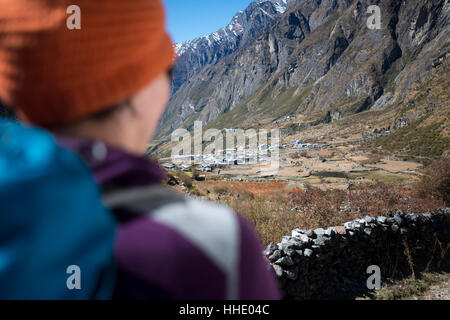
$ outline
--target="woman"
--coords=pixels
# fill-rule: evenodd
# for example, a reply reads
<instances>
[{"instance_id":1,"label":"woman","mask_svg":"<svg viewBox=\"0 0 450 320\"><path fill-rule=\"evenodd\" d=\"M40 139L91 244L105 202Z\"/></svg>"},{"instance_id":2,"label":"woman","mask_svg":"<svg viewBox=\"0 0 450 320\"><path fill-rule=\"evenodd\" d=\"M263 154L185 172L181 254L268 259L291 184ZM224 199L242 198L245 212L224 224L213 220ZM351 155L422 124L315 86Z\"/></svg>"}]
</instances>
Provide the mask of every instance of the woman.
<instances>
[{"instance_id":1,"label":"woman","mask_svg":"<svg viewBox=\"0 0 450 320\"><path fill-rule=\"evenodd\" d=\"M260 242L248 222L228 208L180 196L163 187L164 171L144 158L150 140L169 99L170 89L169 73L174 63L173 46L166 32L163 7L158 0L111 0L105 1L79 0L76 5L80 8L80 29L67 28L67 19L74 19L65 12L70 3L63 1L25 0L0 0L0 99L17 110L19 119L52 132L60 145L80 156L90 169L96 181L102 188L103 202L113 213L119 225L115 234L114 256L117 267L115 298L136 299L279 299L278 291L272 270L263 256Z\"/></svg>"}]
</instances>

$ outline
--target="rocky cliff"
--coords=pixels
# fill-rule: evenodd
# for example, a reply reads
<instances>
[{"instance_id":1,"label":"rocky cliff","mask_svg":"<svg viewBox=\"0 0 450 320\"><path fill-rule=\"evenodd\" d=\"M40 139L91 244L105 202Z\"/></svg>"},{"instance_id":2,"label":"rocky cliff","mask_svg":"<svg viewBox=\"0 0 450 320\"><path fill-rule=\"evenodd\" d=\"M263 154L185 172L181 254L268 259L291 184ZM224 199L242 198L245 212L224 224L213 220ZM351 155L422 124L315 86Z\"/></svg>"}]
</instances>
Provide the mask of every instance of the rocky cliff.
<instances>
[{"instance_id":1,"label":"rocky cliff","mask_svg":"<svg viewBox=\"0 0 450 320\"><path fill-rule=\"evenodd\" d=\"M427 81L431 70L448 57L450 51L449 40L450 5L448 0L377 0L294 0L289 3L272 1L256 1L245 11L238 14L228 28L223 29L215 35L236 31L237 37L226 37L233 40L218 49L211 45L216 36L212 35L178 46L180 56L174 83L174 94L158 129L157 140L166 137L174 129L181 126L189 128L198 119L217 127L250 126L288 114L319 115L334 114L336 119L369 110L381 110L398 106L409 90L419 83ZM371 15L368 11L370 5L377 5L381 10L381 29L368 29L367 21Z\"/></svg>"},{"instance_id":2,"label":"rocky cliff","mask_svg":"<svg viewBox=\"0 0 450 320\"><path fill-rule=\"evenodd\" d=\"M238 12L227 26L209 35L197 38L196 39L176 44L176 52L178 56L178 62L175 68L173 83L173 91L175 92L187 81L201 70L206 65L214 65L220 60L225 58L250 42L259 36L276 21L278 17L286 11L292 0L258 0L253 2L243 11Z\"/></svg>"}]
</instances>

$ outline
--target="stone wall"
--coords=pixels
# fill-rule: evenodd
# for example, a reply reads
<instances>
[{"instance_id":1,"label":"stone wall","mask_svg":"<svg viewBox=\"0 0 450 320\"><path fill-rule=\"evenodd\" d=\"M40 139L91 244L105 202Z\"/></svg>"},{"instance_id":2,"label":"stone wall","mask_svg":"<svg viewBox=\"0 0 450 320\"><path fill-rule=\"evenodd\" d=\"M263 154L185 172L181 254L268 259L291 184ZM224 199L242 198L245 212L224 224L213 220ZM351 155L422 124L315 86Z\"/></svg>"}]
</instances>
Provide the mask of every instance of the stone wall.
<instances>
[{"instance_id":1,"label":"stone wall","mask_svg":"<svg viewBox=\"0 0 450 320\"><path fill-rule=\"evenodd\" d=\"M367 280L371 275L366 273L369 266L376 265L381 268L382 280L391 279L398 279L425 271L450 270L450 253L447 252L450 245L450 208L424 214L406 214L400 211L391 213L388 217L366 218L349 222L342 227L312 230L293 230L291 236L284 237L280 244L270 243L265 252L280 281L283 294L286 299L345 299L360 296L368 292Z\"/></svg>"}]
</instances>

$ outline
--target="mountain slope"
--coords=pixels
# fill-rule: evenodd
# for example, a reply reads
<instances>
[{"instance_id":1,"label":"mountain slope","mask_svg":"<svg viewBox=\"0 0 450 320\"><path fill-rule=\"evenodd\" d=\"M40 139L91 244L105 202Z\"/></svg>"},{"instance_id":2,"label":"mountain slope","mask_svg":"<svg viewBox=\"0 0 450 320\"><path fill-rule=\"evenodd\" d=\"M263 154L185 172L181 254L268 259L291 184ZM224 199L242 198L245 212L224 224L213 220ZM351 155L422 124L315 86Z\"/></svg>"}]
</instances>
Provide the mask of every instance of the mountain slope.
<instances>
[{"instance_id":1,"label":"mountain slope","mask_svg":"<svg viewBox=\"0 0 450 320\"><path fill-rule=\"evenodd\" d=\"M382 14L382 30L370 30L366 24L368 18L367 9L374 2L366 0L324 0L310 1L298 0L292 2L287 10L279 15L276 21L259 36L234 52L194 72L187 82L178 88L172 98L168 109L160 125L158 138L162 138L179 126L190 127L195 119L201 120L213 127L249 127L267 123L281 116L291 114L303 115L315 120L332 121L369 110L382 110L399 106L407 94L416 84L427 80L434 65L445 59L450 51L449 38L449 26L450 6L448 0L403 1L389 0L378 1Z\"/></svg>"},{"instance_id":2,"label":"mountain slope","mask_svg":"<svg viewBox=\"0 0 450 320\"><path fill-rule=\"evenodd\" d=\"M213 64L232 53L247 43L260 35L276 20L278 16L286 11L289 4L293 0L259 0L252 3L243 11L238 12L233 18L229 25L209 35L197 38L193 40L176 44L176 52L178 56L178 62L175 69L173 85L173 91L176 92L180 86L207 64Z\"/></svg>"},{"instance_id":3,"label":"mountain slope","mask_svg":"<svg viewBox=\"0 0 450 320\"><path fill-rule=\"evenodd\" d=\"M212 78L217 78L221 76L214 71L210 74L210 70L223 71L225 60L250 44L267 30L271 26L278 21L279 16L286 11L293 0L258 0L253 2L243 11L237 13L228 26L208 36L201 37L175 46L179 57L174 72L172 98L158 129L157 138L166 135L179 126L190 116L195 116L195 113L210 102L203 98L211 93L212 87L206 83ZM223 112L223 108L217 108L214 118Z\"/></svg>"},{"instance_id":4,"label":"mountain slope","mask_svg":"<svg viewBox=\"0 0 450 320\"><path fill-rule=\"evenodd\" d=\"M273 118L290 113L311 114L318 113L323 115L331 111L340 117L374 108L380 109L401 100L402 93L410 89L416 80L425 80L432 67L432 62L449 53L449 28L448 23L449 11L448 4L444 1L413 2L383 1L382 5L383 19L388 23L383 30L369 30L365 25L367 16L358 14L365 11L364 1L357 1L338 16L329 16L329 21L319 27L302 43L298 47L282 71L271 76L270 80L253 95L238 106L229 114L222 115L218 122L224 125L248 125L264 118ZM430 13L421 24L417 23L420 12Z\"/></svg>"}]
</instances>

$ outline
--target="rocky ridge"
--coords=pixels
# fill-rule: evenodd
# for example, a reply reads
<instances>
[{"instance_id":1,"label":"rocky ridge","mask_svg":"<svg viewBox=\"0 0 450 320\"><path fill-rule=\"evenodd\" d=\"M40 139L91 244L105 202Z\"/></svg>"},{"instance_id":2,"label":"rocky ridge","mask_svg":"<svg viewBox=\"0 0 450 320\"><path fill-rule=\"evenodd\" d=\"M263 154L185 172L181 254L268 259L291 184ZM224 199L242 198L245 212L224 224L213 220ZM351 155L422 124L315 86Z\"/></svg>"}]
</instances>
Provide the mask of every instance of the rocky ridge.
<instances>
[{"instance_id":1,"label":"rocky ridge","mask_svg":"<svg viewBox=\"0 0 450 320\"><path fill-rule=\"evenodd\" d=\"M405 1L386 0L378 1L382 14L382 30L371 30L367 28L367 9L374 1L362 0L336 0L310 1L298 0L293 2L264 30L250 38L246 43L228 54L209 58L189 75L185 72L186 82L177 87L168 109L159 126L157 140L166 139L171 130L180 127L190 128L194 120L201 120L215 127L249 127L268 119L272 120L291 114L325 117L327 113L339 114L339 118L369 110L383 110L396 107L408 90L418 82L426 81L431 70L449 56L449 26L450 6L447 0ZM183 69L184 60L180 59L178 68Z\"/></svg>"}]
</instances>

